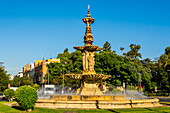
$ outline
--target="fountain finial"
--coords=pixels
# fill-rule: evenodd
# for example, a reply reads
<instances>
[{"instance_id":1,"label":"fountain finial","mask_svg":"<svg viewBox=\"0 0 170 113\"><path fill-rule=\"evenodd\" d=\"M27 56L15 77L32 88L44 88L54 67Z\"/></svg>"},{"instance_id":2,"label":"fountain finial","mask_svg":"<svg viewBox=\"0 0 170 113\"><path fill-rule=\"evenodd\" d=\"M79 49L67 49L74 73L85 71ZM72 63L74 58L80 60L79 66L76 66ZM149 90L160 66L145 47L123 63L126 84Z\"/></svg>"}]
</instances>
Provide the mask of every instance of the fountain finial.
<instances>
[{"instance_id":1,"label":"fountain finial","mask_svg":"<svg viewBox=\"0 0 170 113\"><path fill-rule=\"evenodd\" d=\"M90 11L90 5L88 5L88 12L87 17L91 17L90 13L89 9Z\"/></svg>"}]
</instances>

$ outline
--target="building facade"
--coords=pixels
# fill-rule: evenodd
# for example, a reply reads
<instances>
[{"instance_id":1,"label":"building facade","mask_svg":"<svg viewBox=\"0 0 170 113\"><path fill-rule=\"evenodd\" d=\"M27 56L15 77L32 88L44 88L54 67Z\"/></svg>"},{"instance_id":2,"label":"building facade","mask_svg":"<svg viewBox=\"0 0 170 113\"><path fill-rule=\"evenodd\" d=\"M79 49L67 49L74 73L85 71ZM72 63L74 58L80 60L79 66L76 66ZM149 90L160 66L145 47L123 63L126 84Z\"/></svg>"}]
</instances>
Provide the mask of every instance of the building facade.
<instances>
[{"instance_id":1,"label":"building facade","mask_svg":"<svg viewBox=\"0 0 170 113\"><path fill-rule=\"evenodd\" d=\"M47 64L52 63L60 63L60 59L57 58L56 60L56 58L50 59L45 60L43 56L43 60L38 60L33 63L32 62L29 66L28 62L23 68L23 76L26 77L30 77L31 81L40 85L45 84L45 76L47 73L48 69Z\"/></svg>"}]
</instances>

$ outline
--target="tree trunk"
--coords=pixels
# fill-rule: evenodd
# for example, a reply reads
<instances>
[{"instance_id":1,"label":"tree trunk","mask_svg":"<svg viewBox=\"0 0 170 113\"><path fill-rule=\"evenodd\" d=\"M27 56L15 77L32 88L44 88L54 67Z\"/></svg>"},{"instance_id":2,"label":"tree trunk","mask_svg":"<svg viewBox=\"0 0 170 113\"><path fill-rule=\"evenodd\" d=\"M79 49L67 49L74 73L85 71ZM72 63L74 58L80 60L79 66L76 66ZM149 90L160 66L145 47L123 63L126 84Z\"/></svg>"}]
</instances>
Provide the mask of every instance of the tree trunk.
<instances>
[{"instance_id":1,"label":"tree trunk","mask_svg":"<svg viewBox=\"0 0 170 113\"><path fill-rule=\"evenodd\" d=\"M29 112L33 111L32 110L31 108L26 110Z\"/></svg>"}]
</instances>

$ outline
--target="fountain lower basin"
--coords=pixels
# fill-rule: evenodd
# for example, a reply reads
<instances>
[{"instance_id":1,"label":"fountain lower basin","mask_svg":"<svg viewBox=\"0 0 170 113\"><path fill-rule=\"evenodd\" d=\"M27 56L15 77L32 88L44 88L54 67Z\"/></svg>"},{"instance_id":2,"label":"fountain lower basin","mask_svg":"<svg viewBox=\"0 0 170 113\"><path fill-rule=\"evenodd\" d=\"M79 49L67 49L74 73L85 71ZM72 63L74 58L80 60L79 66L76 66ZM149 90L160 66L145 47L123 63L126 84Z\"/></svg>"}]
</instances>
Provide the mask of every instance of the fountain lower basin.
<instances>
[{"instance_id":1,"label":"fountain lower basin","mask_svg":"<svg viewBox=\"0 0 170 113\"><path fill-rule=\"evenodd\" d=\"M38 99L35 106L37 107L48 108L59 109L57 108L66 109L106 109L123 108L136 108L153 107L159 107L163 105L159 104L159 100L157 99L149 99L129 100L125 99L125 95L51 95L51 99Z\"/></svg>"}]
</instances>

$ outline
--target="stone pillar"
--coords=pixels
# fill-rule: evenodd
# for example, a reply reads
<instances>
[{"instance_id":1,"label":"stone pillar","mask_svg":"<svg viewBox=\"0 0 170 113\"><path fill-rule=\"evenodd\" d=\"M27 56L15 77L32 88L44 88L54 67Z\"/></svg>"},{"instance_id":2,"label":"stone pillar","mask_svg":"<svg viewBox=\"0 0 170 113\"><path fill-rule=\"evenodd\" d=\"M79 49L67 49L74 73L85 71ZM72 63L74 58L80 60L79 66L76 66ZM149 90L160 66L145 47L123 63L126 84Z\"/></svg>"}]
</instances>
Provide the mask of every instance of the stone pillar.
<instances>
[{"instance_id":1,"label":"stone pillar","mask_svg":"<svg viewBox=\"0 0 170 113\"><path fill-rule=\"evenodd\" d=\"M92 59L92 71L95 72L94 67L95 63L95 59L94 56L95 56L94 52L91 53Z\"/></svg>"}]
</instances>

